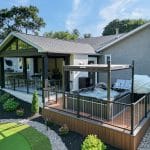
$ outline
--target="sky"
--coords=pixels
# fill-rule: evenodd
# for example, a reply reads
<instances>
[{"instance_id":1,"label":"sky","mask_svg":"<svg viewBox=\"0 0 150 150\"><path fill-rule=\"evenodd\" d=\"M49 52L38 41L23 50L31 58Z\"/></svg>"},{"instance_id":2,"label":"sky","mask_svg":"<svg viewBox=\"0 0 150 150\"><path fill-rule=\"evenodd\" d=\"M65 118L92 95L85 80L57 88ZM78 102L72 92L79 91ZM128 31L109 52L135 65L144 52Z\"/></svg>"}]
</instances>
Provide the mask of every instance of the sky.
<instances>
[{"instance_id":1,"label":"sky","mask_svg":"<svg viewBox=\"0 0 150 150\"><path fill-rule=\"evenodd\" d=\"M77 29L79 30L81 34L87 33L91 33L93 37L94 36L100 36L104 28L108 23L114 19L137 19L141 18L149 20L150 18L150 10L149 8L150 4L150 0L0 0L0 9L7 8L9 8L15 5L16 6L27 6L32 5L36 6L39 10L39 16L43 18L46 23L46 26L42 29L41 30L41 35L45 32L56 31L70 31L70 33L73 29Z\"/></svg>"}]
</instances>

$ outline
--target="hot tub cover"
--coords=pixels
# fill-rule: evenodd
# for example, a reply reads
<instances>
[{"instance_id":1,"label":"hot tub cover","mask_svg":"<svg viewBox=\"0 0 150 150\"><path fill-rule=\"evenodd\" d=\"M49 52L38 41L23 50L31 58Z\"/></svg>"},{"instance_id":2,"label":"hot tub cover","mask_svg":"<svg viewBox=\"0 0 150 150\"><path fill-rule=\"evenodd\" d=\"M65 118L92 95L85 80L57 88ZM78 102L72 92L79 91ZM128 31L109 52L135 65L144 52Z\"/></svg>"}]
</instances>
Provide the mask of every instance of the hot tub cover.
<instances>
[{"instance_id":1,"label":"hot tub cover","mask_svg":"<svg viewBox=\"0 0 150 150\"><path fill-rule=\"evenodd\" d=\"M105 90L101 88L94 88L94 90L89 91L91 90L85 91L80 92L80 95L83 96L94 97L98 99L108 100L107 99L107 90ZM110 93L111 95L111 100L114 100L116 96L120 95L119 94L119 92L113 90L112 89Z\"/></svg>"},{"instance_id":2,"label":"hot tub cover","mask_svg":"<svg viewBox=\"0 0 150 150\"><path fill-rule=\"evenodd\" d=\"M134 93L141 94L145 94L150 93L150 77L147 75L134 75Z\"/></svg>"}]
</instances>

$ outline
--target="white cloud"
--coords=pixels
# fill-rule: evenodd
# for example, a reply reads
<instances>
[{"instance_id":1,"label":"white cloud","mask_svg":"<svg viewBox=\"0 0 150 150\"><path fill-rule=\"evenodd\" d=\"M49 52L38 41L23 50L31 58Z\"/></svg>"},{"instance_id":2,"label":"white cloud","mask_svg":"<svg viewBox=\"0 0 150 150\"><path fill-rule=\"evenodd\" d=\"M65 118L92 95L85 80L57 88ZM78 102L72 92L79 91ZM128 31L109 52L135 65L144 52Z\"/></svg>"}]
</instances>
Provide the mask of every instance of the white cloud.
<instances>
[{"instance_id":1,"label":"white cloud","mask_svg":"<svg viewBox=\"0 0 150 150\"><path fill-rule=\"evenodd\" d=\"M66 29L70 31L71 31L76 28L80 28L79 27L83 21L84 19L84 17L86 17L90 11L91 7L90 4L92 4L93 0L73 0L72 9L71 13L69 14L65 23Z\"/></svg>"},{"instance_id":2,"label":"white cloud","mask_svg":"<svg viewBox=\"0 0 150 150\"><path fill-rule=\"evenodd\" d=\"M11 6L15 6L13 5L18 6L22 6L29 5L30 4L30 0L11 0L10 3Z\"/></svg>"},{"instance_id":3,"label":"white cloud","mask_svg":"<svg viewBox=\"0 0 150 150\"><path fill-rule=\"evenodd\" d=\"M130 18L146 18L144 19L150 18L150 10L149 9L139 8L135 8L135 10L130 13Z\"/></svg>"},{"instance_id":4,"label":"white cloud","mask_svg":"<svg viewBox=\"0 0 150 150\"><path fill-rule=\"evenodd\" d=\"M105 7L104 9L100 10L99 15L105 20L110 20L118 17L118 16L120 17L126 10L126 6L127 8L129 4L130 5L132 1L135 1L133 0L111 0L111 4Z\"/></svg>"},{"instance_id":5,"label":"white cloud","mask_svg":"<svg viewBox=\"0 0 150 150\"><path fill-rule=\"evenodd\" d=\"M146 18L150 17L150 11L148 9L144 9L140 7L142 6L134 7L136 3L137 2L140 0L111 0L109 5L108 5L104 8L99 11L100 22L99 22L97 26L97 31L98 29L101 33L102 32L104 28L108 23L114 19L133 19Z\"/></svg>"},{"instance_id":6,"label":"white cloud","mask_svg":"<svg viewBox=\"0 0 150 150\"><path fill-rule=\"evenodd\" d=\"M99 22L99 24L97 26L97 30L101 30L99 31L102 32L104 27L107 25L105 24L107 24L114 19L119 18L119 19L127 17L130 17L126 14L127 8L130 4L131 5L132 2L136 0L111 0L111 3L107 6L101 10L100 9L99 14L101 22Z\"/></svg>"},{"instance_id":7,"label":"white cloud","mask_svg":"<svg viewBox=\"0 0 150 150\"><path fill-rule=\"evenodd\" d=\"M79 16L79 11L81 0L73 0L72 12L70 13L66 21L66 27L69 31L73 29L73 27L74 29L76 25L80 15Z\"/></svg>"}]
</instances>

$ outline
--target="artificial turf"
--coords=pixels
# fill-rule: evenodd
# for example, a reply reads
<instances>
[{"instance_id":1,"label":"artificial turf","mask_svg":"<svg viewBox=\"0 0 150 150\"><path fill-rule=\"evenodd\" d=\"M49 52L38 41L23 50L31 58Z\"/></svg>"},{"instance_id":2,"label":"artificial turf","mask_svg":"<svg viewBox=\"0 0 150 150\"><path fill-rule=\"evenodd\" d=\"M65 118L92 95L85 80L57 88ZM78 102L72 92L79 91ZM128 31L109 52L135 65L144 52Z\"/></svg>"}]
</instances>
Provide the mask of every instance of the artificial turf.
<instances>
[{"instance_id":1,"label":"artificial turf","mask_svg":"<svg viewBox=\"0 0 150 150\"><path fill-rule=\"evenodd\" d=\"M51 145L47 137L42 134L35 129L27 125L22 124L18 123L0 123L0 150L52 150Z\"/></svg>"}]
</instances>

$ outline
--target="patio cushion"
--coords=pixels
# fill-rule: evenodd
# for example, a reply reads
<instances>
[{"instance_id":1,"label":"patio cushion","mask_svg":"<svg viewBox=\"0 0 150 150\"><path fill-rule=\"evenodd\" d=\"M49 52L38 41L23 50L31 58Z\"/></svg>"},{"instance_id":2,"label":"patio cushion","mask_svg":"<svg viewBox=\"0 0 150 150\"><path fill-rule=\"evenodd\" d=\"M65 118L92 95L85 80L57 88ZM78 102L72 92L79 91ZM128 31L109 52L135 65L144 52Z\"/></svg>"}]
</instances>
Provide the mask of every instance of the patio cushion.
<instances>
[{"instance_id":1,"label":"patio cushion","mask_svg":"<svg viewBox=\"0 0 150 150\"><path fill-rule=\"evenodd\" d=\"M129 80L117 79L117 80L114 85L113 88L115 89L119 89L130 90L131 88L131 80Z\"/></svg>"}]
</instances>

